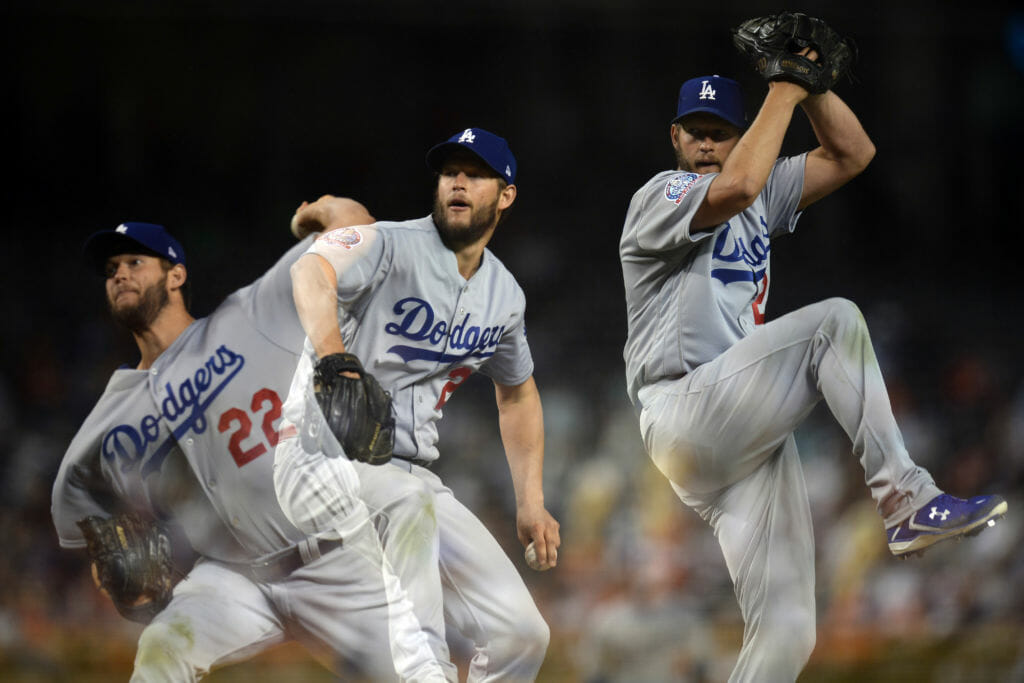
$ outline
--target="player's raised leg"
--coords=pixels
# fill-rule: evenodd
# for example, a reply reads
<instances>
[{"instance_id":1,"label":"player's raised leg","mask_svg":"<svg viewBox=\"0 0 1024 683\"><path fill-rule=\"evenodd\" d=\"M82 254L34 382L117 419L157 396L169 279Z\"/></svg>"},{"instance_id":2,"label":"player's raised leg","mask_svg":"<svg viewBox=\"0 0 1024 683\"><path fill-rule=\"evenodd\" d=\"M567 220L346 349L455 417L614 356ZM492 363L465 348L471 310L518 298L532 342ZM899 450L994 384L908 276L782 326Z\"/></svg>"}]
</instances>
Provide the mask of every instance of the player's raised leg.
<instances>
[{"instance_id":1,"label":"player's raised leg","mask_svg":"<svg viewBox=\"0 0 1024 683\"><path fill-rule=\"evenodd\" d=\"M845 299L831 299L801 308L763 326L681 380L664 381L641 391L644 409L641 421L648 450L655 463L672 481L695 494L716 490L746 476L765 461L822 398L849 437L865 473L865 481L890 532L893 553L916 551L934 542L976 532L1006 511L1005 501L997 497L983 497L985 502L968 506L951 498L942 509L950 508L949 518L930 525L921 521L898 532L897 526L933 505L942 493L928 472L914 463L907 452L889 402L888 395L864 319L856 306Z\"/></svg>"},{"instance_id":2,"label":"player's raised leg","mask_svg":"<svg viewBox=\"0 0 1024 683\"><path fill-rule=\"evenodd\" d=\"M640 394L645 407L642 422L648 450L657 465L672 481L695 493L717 490L743 478L767 460L823 397L852 442L854 453L860 460L868 487L886 521L905 516L940 493L929 474L910 459L897 426L864 321L855 305L843 299L831 299L799 309L763 326L681 380L654 385Z\"/></svg>"}]
</instances>

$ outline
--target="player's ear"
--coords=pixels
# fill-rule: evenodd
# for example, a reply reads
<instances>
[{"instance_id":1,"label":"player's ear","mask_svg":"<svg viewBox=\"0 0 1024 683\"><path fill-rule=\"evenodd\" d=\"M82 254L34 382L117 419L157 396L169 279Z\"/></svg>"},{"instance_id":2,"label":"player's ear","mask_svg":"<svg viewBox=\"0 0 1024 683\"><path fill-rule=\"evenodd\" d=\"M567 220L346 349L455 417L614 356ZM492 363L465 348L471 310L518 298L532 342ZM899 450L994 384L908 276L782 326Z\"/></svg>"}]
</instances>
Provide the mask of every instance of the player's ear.
<instances>
[{"instance_id":1,"label":"player's ear","mask_svg":"<svg viewBox=\"0 0 1024 683\"><path fill-rule=\"evenodd\" d=\"M513 184L506 186L500 191L498 205L498 209L503 211L512 205L517 195L517 187Z\"/></svg>"},{"instance_id":2,"label":"player's ear","mask_svg":"<svg viewBox=\"0 0 1024 683\"><path fill-rule=\"evenodd\" d=\"M168 286L172 289L178 289L182 287L187 280L187 270L183 264L175 264L168 272L167 276Z\"/></svg>"},{"instance_id":3,"label":"player's ear","mask_svg":"<svg viewBox=\"0 0 1024 683\"><path fill-rule=\"evenodd\" d=\"M677 123L672 123L670 126L670 136L672 143L674 149L679 150L678 132L681 126Z\"/></svg>"}]
</instances>

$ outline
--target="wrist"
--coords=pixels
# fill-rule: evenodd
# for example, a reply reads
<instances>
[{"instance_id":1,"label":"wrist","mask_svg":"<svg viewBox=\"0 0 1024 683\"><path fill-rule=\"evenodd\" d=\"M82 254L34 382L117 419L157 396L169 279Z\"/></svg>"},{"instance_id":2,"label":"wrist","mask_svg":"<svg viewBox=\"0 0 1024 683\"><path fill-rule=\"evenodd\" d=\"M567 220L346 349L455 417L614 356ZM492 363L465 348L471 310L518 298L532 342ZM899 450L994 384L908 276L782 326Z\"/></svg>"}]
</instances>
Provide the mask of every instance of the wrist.
<instances>
[{"instance_id":1,"label":"wrist","mask_svg":"<svg viewBox=\"0 0 1024 683\"><path fill-rule=\"evenodd\" d=\"M769 81L769 95L783 100L792 106L799 104L809 97L809 91L802 86L788 81Z\"/></svg>"},{"instance_id":2,"label":"wrist","mask_svg":"<svg viewBox=\"0 0 1024 683\"><path fill-rule=\"evenodd\" d=\"M543 505L544 498L544 494L542 486L538 481L532 480L530 481L524 481L522 486L516 492L516 499L517 507L522 507L538 505Z\"/></svg>"}]
</instances>

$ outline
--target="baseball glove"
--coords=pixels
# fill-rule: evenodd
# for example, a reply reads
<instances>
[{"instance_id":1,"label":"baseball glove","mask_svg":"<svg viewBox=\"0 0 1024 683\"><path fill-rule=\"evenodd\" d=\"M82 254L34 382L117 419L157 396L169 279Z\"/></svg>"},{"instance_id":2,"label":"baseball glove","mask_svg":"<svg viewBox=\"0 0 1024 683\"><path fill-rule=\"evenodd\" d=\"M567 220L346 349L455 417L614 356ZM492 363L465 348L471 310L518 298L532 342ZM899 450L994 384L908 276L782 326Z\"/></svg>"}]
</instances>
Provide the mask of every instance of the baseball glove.
<instances>
[{"instance_id":1,"label":"baseball glove","mask_svg":"<svg viewBox=\"0 0 1024 683\"><path fill-rule=\"evenodd\" d=\"M97 580L123 617L141 623L149 623L170 601L174 583L174 570L170 537L166 529L161 524L146 522L136 513L123 513L110 518L90 516L76 522L85 538L89 555L95 566Z\"/></svg>"},{"instance_id":2,"label":"baseball glove","mask_svg":"<svg viewBox=\"0 0 1024 683\"><path fill-rule=\"evenodd\" d=\"M784 12L776 15L749 19L732 30L733 41L738 50L749 58L762 77L769 81L783 80L799 84L813 94L821 94L832 88L839 78L848 72L856 57L856 47L850 39L841 37L822 20L802 13ZM818 53L817 62L795 53L809 47Z\"/></svg>"},{"instance_id":3,"label":"baseball glove","mask_svg":"<svg viewBox=\"0 0 1024 683\"><path fill-rule=\"evenodd\" d=\"M395 421L391 398L372 375L366 372L357 358L350 353L337 353L325 356L317 362L314 372L314 394L330 428L350 459L377 465L387 463L393 455ZM358 379L341 375L345 370L359 375Z\"/></svg>"}]
</instances>

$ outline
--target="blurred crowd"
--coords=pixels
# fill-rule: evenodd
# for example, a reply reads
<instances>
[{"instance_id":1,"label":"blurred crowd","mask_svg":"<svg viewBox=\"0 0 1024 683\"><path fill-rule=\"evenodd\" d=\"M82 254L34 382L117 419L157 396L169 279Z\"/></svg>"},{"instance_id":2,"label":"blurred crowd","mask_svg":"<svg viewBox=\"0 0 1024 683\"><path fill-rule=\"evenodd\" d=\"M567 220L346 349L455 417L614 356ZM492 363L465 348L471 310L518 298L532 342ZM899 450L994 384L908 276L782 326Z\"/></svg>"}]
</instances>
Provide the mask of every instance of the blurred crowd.
<instances>
[{"instance_id":1,"label":"blurred crowd","mask_svg":"<svg viewBox=\"0 0 1024 683\"><path fill-rule=\"evenodd\" d=\"M908 351L907 333L915 328L914 313L888 305L864 308L909 452L953 495L1000 492L1011 500L1008 518L974 540L940 545L921 558L897 561L887 553L882 526L846 437L821 405L797 433L812 505L817 549L818 643L803 680L1024 681L1024 551L1024 496L1024 380L1019 367L973 347L930 349L926 369ZM553 371L542 340L533 339L547 427L545 486L548 506L563 524L559 568L539 575L526 568L514 532L514 504L488 383L480 377L468 382L446 409L439 472L458 497L479 513L520 567L552 629L552 643L541 680L598 683L617 681L719 681L728 678L742 634L742 624L719 548L706 524L681 504L645 456L617 357L592 368L585 384L574 370ZM63 451L114 366L130 358L130 346L108 345L118 334L102 316L71 329L80 355L69 363L62 339L26 338L15 368L0 380L0 435L4 444L0 526L8 546L0 561L0 678L7 680L88 680L84 672L128 672L139 627L120 618L93 586L82 553L59 549L49 515L50 488ZM467 657L462 645L453 636L455 655Z\"/></svg>"}]
</instances>

